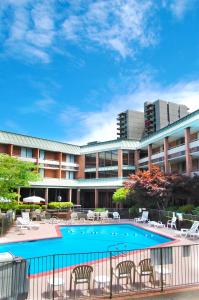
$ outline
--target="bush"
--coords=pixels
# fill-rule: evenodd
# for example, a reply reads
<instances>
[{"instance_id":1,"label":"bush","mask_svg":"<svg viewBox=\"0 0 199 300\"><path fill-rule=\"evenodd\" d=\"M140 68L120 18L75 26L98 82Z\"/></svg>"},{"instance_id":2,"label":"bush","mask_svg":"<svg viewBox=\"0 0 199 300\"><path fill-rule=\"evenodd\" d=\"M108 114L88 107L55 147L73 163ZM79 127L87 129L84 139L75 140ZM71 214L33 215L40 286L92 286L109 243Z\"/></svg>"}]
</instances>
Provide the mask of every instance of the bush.
<instances>
[{"instance_id":1,"label":"bush","mask_svg":"<svg viewBox=\"0 0 199 300\"><path fill-rule=\"evenodd\" d=\"M192 213L193 209L194 209L194 205L190 204L185 205L181 206L176 210L179 212L187 214Z\"/></svg>"},{"instance_id":2,"label":"bush","mask_svg":"<svg viewBox=\"0 0 199 300\"><path fill-rule=\"evenodd\" d=\"M106 210L106 208L97 208L93 211L98 212L105 212Z\"/></svg>"},{"instance_id":3,"label":"bush","mask_svg":"<svg viewBox=\"0 0 199 300\"><path fill-rule=\"evenodd\" d=\"M16 210L16 212L20 212L22 210L29 209L31 210L40 208L40 205L32 204L19 204L15 201L14 201L10 203L0 203L0 209L3 211L12 210Z\"/></svg>"},{"instance_id":4,"label":"bush","mask_svg":"<svg viewBox=\"0 0 199 300\"><path fill-rule=\"evenodd\" d=\"M199 206L196 206L198 207L194 207L196 208L192 211L194 215L198 215L199 217Z\"/></svg>"},{"instance_id":5,"label":"bush","mask_svg":"<svg viewBox=\"0 0 199 300\"><path fill-rule=\"evenodd\" d=\"M71 202L51 202L48 204L48 208L53 209L64 209L73 207L73 203Z\"/></svg>"},{"instance_id":6,"label":"bush","mask_svg":"<svg viewBox=\"0 0 199 300\"><path fill-rule=\"evenodd\" d=\"M137 217L139 213L139 209L135 206L134 206L130 208L129 209L129 213L130 217L135 218L133 217Z\"/></svg>"}]
</instances>

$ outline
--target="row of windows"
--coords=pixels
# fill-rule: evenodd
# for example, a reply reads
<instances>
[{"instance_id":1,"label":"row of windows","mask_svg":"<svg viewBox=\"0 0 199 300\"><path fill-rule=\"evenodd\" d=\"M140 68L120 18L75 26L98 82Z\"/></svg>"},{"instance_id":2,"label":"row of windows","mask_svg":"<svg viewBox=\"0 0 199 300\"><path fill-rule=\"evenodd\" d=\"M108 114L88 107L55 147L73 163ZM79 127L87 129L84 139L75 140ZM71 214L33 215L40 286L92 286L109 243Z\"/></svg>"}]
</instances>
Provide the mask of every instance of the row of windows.
<instances>
[{"instance_id":1,"label":"row of windows","mask_svg":"<svg viewBox=\"0 0 199 300\"><path fill-rule=\"evenodd\" d=\"M118 177L118 171L112 170L108 170L110 171L99 171L98 176L99 174L99 178L116 177ZM91 179L96 178L96 172L86 172L85 174L85 178L87 179ZM127 177L131 174L135 172L132 170L123 170L123 177Z\"/></svg>"},{"instance_id":2,"label":"row of windows","mask_svg":"<svg viewBox=\"0 0 199 300\"><path fill-rule=\"evenodd\" d=\"M30 158L34 157L33 156L33 149L24 147L22 147L21 150L21 157ZM75 161L75 156L73 155L66 155L66 162L74 163ZM46 155L45 150L40 150L39 153L39 158L43 160L47 159L46 158Z\"/></svg>"},{"instance_id":3,"label":"row of windows","mask_svg":"<svg viewBox=\"0 0 199 300\"><path fill-rule=\"evenodd\" d=\"M113 151L100 152L99 155L99 167L118 166L118 152L115 150L111 150ZM134 151L128 150L123 150L123 165L134 165ZM96 153L91 153L93 154L89 154L85 155L85 167L88 168L96 168Z\"/></svg>"}]
</instances>

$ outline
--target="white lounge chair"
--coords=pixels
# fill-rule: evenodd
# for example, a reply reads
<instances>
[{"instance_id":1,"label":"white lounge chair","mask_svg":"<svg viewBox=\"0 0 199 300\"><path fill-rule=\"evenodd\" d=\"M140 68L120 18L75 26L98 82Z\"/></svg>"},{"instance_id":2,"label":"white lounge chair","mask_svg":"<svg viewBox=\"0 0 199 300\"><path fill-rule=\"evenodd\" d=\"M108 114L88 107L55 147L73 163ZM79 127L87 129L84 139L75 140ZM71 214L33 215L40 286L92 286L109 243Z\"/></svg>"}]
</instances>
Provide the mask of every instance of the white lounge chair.
<instances>
[{"instance_id":1,"label":"white lounge chair","mask_svg":"<svg viewBox=\"0 0 199 300\"><path fill-rule=\"evenodd\" d=\"M143 211L142 214L142 216L138 218L133 219L136 221L134 222L141 223L145 223L149 221L148 217L149 213L148 211Z\"/></svg>"},{"instance_id":2,"label":"white lounge chair","mask_svg":"<svg viewBox=\"0 0 199 300\"><path fill-rule=\"evenodd\" d=\"M165 226L161 221L155 222L157 221L150 221L148 222L149 226L157 228L164 228Z\"/></svg>"},{"instance_id":3,"label":"white lounge chair","mask_svg":"<svg viewBox=\"0 0 199 300\"><path fill-rule=\"evenodd\" d=\"M167 228L171 227L169 228L173 229L177 229L176 226L176 220L177 220L176 216L173 216L172 219L167 221Z\"/></svg>"},{"instance_id":4,"label":"white lounge chair","mask_svg":"<svg viewBox=\"0 0 199 300\"><path fill-rule=\"evenodd\" d=\"M190 229L187 229L183 228L179 231L176 232L176 234L181 236L188 237L188 236L191 237L198 237L199 239L199 221L195 221L192 225Z\"/></svg>"},{"instance_id":5,"label":"white lounge chair","mask_svg":"<svg viewBox=\"0 0 199 300\"><path fill-rule=\"evenodd\" d=\"M114 220L118 220L119 221L120 220L120 216L118 212L113 212L113 218Z\"/></svg>"},{"instance_id":6,"label":"white lounge chair","mask_svg":"<svg viewBox=\"0 0 199 300\"><path fill-rule=\"evenodd\" d=\"M22 217L18 217L16 221L17 228L18 227L22 229L31 229L31 228L35 229L39 229L39 224L35 224L31 221L24 220Z\"/></svg>"},{"instance_id":7,"label":"white lounge chair","mask_svg":"<svg viewBox=\"0 0 199 300\"><path fill-rule=\"evenodd\" d=\"M29 212L22 212L21 215L23 219L24 220L28 222L31 222L30 216Z\"/></svg>"}]
</instances>

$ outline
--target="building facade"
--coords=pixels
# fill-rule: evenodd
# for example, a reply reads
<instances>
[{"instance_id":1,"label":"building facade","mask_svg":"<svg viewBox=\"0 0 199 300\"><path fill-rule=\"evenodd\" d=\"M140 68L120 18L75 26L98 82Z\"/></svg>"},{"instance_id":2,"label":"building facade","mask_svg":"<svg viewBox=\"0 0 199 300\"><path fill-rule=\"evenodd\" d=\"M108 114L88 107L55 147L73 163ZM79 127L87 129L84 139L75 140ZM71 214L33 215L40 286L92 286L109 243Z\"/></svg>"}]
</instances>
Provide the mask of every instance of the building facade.
<instances>
[{"instance_id":1,"label":"building facade","mask_svg":"<svg viewBox=\"0 0 199 300\"><path fill-rule=\"evenodd\" d=\"M20 187L21 198L31 195L37 195L45 198L46 202L53 201L57 201L60 195L63 201L71 201L75 204L81 204L84 208L103 207L113 207L112 199L112 195L115 190L123 185L123 181L127 178L129 174L134 173L138 169L150 169L153 164L160 166L161 169L167 173L176 171L190 176L195 173L199 173L199 110L196 111L148 136L144 137L139 141L118 139L112 141L91 143L83 146L79 146L22 135L3 131L0 131L0 153L5 153L23 160L34 162L42 178L40 181L31 183L31 187L27 188Z\"/></svg>"},{"instance_id":2,"label":"building facade","mask_svg":"<svg viewBox=\"0 0 199 300\"><path fill-rule=\"evenodd\" d=\"M117 118L117 134L118 138L125 139L139 140L143 137L144 131L144 113L139 111L129 110L126 111L121 113L120 113Z\"/></svg>"},{"instance_id":3,"label":"building facade","mask_svg":"<svg viewBox=\"0 0 199 300\"><path fill-rule=\"evenodd\" d=\"M188 108L184 105L174 103L161 100L156 100L158 101L150 102L145 102L144 105L144 112L145 126L144 124L145 129L144 132L145 136L157 131L182 118L188 114Z\"/></svg>"}]
</instances>

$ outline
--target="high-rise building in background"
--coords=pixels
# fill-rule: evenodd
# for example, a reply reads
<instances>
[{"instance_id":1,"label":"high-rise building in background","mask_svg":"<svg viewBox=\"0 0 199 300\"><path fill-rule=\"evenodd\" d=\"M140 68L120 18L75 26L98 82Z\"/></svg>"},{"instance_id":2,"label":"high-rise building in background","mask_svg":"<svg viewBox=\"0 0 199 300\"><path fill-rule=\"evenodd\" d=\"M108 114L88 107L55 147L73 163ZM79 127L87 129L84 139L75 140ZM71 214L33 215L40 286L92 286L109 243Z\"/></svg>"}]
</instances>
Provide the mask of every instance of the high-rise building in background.
<instances>
[{"instance_id":1,"label":"high-rise building in background","mask_svg":"<svg viewBox=\"0 0 199 300\"><path fill-rule=\"evenodd\" d=\"M150 102L145 102L144 105L144 117L145 121L144 128L145 126L144 134L145 136L157 131L180 119L188 114L188 107L184 105L171 102L169 102L161 100L156 100L158 101Z\"/></svg>"},{"instance_id":2,"label":"high-rise building in background","mask_svg":"<svg viewBox=\"0 0 199 300\"><path fill-rule=\"evenodd\" d=\"M139 140L141 139L144 133L144 113L139 111L131 110L127 110L124 112L122 112L118 115L117 122L118 127L117 128L118 132L117 133L118 138L128 139Z\"/></svg>"},{"instance_id":3,"label":"high-rise building in background","mask_svg":"<svg viewBox=\"0 0 199 300\"><path fill-rule=\"evenodd\" d=\"M163 128L184 117L189 114L188 107L184 105L166 101L162 100L157 100L153 102L144 102L144 113L139 111L131 110L127 110L118 114L117 121L117 137L123 139L140 140L143 136L147 136L159 130L159 129Z\"/></svg>"}]
</instances>

